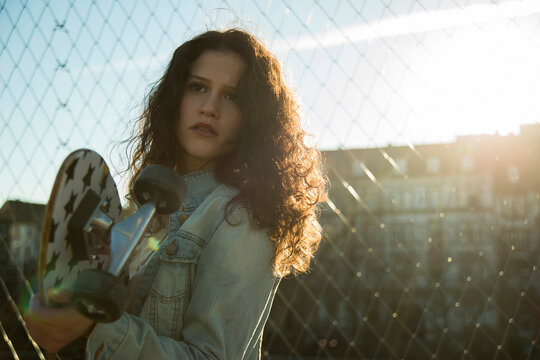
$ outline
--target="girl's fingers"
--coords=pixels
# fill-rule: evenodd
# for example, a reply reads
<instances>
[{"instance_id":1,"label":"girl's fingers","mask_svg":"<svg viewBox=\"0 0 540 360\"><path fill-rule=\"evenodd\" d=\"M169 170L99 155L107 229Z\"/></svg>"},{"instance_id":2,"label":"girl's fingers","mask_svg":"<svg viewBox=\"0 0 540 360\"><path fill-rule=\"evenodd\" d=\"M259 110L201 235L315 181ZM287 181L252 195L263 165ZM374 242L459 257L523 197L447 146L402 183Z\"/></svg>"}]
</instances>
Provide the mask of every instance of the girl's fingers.
<instances>
[{"instance_id":1,"label":"girl's fingers","mask_svg":"<svg viewBox=\"0 0 540 360\"><path fill-rule=\"evenodd\" d=\"M60 350L62 346L60 346L53 336L54 332L52 332L48 325L43 324L38 321L33 321L34 317L25 315L24 318L25 318L26 326L33 340L41 346L42 348L51 353L55 353Z\"/></svg>"},{"instance_id":2,"label":"girl's fingers","mask_svg":"<svg viewBox=\"0 0 540 360\"><path fill-rule=\"evenodd\" d=\"M35 295L31 299L29 308L24 316L25 320L31 329L31 334L39 344L46 348L45 344L53 344L55 347L58 344L65 345L79 337L84 335L91 329L95 322L81 315L73 308L69 306L57 308L44 306L39 299L39 296ZM36 340L39 338L42 342Z\"/></svg>"},{"instance_id":3,"label":"girl's fingers","mask_svg":"<svg viewBox=\"0 0 540 360\"><path fill-rule=\"evenodd\" d=\"M65 304L69 303L70 299L70 294L68 290L57 288L49 288L47 291L47 295L49 299L53 302L57 304Z\"/></svg>"},{"instance_id":4,"label":"girl's fingers","mask_svg":"<svg viewBox=\"0 0 540 360\"><path fill-rule=\"evenodd\" d=\"M36 322L54 324L56 320L63 315L68 308L55 308L46 306L42 304L40 300L37 294L32 297L29 305L29 309L24 316Z\"/></svg>"}]
</instances>

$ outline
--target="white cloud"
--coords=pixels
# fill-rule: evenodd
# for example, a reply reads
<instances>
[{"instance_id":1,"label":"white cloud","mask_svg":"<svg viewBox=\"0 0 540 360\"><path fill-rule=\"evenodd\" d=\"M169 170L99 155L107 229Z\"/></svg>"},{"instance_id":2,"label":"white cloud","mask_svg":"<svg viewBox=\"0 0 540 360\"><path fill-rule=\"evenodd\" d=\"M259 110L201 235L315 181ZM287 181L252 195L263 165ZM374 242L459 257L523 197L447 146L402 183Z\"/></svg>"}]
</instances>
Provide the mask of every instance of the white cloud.
<instances>
[{"instance_id":1,"label":"white cloud","mask_svg":"<svg viewBox=\"0 0 540 360\"><path fill-rule=\"evenodd\" d=\"M307 35L288 39L274 44L275 49L279 51L294 49L302 50L339 45L344 43L370 41L376 39L401 35L454 28L477 24L482 24L540 13L540 1L513 1L500 4L472 5L458 9L440 10L414 14L388 19L375 23L351 26L312 35Z\"/></svg>"}]
</instances>

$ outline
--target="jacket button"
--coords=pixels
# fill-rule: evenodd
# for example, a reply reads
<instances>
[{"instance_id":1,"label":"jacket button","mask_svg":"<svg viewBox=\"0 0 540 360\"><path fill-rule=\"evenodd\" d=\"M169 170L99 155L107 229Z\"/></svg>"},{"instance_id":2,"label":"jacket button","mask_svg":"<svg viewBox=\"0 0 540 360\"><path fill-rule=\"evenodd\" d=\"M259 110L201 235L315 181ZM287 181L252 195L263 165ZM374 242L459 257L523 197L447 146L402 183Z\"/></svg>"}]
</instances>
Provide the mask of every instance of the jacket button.
<instances>
[{"instance_id":1,"label":"jacket button","mask_svg":"<svg viewBox=\"0 0 540 360\"><path fill-rule=\"evenodd\" d=\"M166 248L165 251L167 255L171 256L175 254L177 250L177 247L175 243L174 242L166 246Z\"/></svg>"},{"instance_id":2,"label":"jacket button","mask_svg":"<svg viewBox=\"0 0 540 360\"><path fill-rule=\"evenodd\" d=\"M190 215L184 214L183 214L178 217L178 222L181 227L185 221L186 221L189 216Z\"/></svg>"}]
</instances>

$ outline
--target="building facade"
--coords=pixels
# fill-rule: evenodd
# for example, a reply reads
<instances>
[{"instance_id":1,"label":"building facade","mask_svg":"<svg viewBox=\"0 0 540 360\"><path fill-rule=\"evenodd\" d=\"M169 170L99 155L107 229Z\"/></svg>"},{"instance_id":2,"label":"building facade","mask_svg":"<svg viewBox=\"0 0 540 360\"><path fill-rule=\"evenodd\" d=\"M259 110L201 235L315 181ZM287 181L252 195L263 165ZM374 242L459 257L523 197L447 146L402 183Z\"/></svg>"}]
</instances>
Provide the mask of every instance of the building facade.
<instances>
[{"instance_id":1,"label":"building facade","mask_svg":"<svg viewBox=\"0 0 540 360\"><path fill-rule=\"evenodd\" d=\"M45 209L45 205L40 204L28 203L16 200L8 200L0 209L0 237L2 257L16 263L23 273L30 273L33 269L37 268L37 264L43 217ZM7 263L3 262L4 266Z\"/></svg>"},{"instance_id":2,"label":"building facade","mask_svg":"<svg viewBox=\"0 0 540 360\"><path fill-rule=\"evenodd\" d=\"M469 355L473 358L492 358L498 351L502 357L525 358L531 353L540 356L536 343L540 330L540 284L537 270L540 250L540 125L522 126L519 135L487 135L458 137L454 143L329 151L325 153L328 174L331 184L329 199L322 213L321 223L324 229L325 239L315 261L312 274L283 288L272 327L283 329L279 321L296 312L285 325L287 332L267 334L268 341L286 350L285 338L298 338L297 343L305 354L355 358L458 358Z\"/></svg>"}]
</instances>

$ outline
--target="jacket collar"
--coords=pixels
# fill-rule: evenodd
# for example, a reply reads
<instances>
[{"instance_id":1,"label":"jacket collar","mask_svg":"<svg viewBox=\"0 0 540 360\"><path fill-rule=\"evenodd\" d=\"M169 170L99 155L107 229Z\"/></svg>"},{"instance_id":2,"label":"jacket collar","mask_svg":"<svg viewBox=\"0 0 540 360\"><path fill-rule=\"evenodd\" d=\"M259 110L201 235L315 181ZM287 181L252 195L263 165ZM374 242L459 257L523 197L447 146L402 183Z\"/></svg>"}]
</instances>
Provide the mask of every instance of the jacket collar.
<instances>
[{"instance_id":1,"label":"jacket collar","mask_svg":"<svg viewBox=\"0 0 540 360\"><path fill-rule=\"evenodd\" d=\"M190 173L182 176L186 183L187 189L186 197L181 207L181 211L198 207L211 192L217 187L218 183L215 177L212 169L208 169Z\"/></svg>"}]
</instances>

